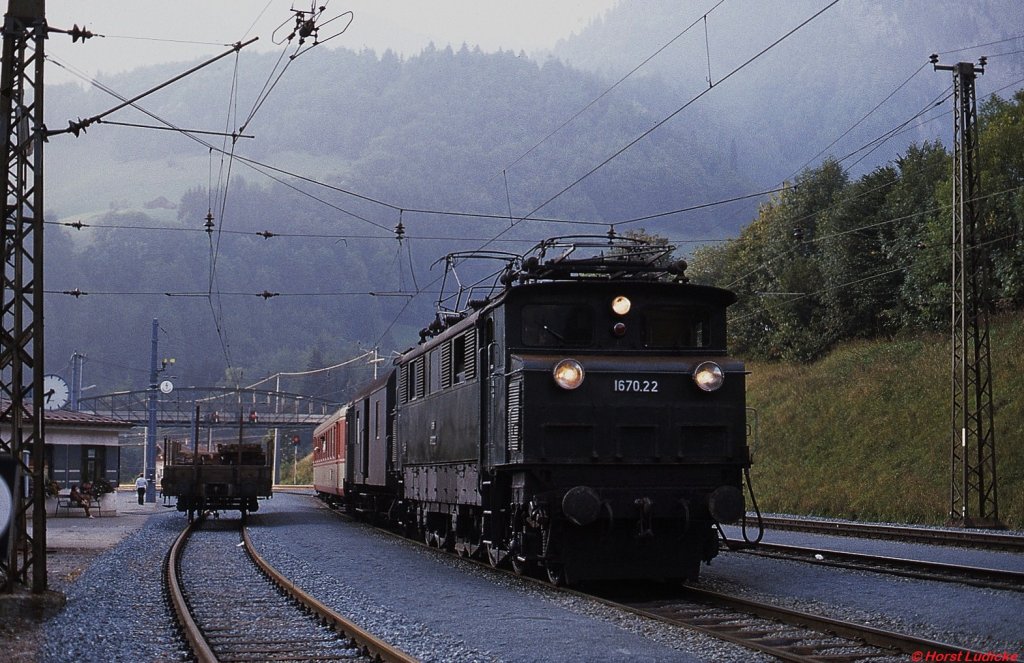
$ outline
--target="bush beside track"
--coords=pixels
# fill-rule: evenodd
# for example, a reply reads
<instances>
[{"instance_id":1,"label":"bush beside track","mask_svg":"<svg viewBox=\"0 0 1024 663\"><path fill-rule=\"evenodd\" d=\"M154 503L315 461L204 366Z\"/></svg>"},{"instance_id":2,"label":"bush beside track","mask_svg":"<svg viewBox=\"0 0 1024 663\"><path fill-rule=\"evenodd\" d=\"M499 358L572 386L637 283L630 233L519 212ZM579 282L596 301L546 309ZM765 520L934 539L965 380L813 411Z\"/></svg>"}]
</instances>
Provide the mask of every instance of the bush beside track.
<instances>
[{"instance_id":1,"label":"bush beside track","mask_svg":"<svg viewBox=\"0 0 1024 663\"><path fill-rule=\"evenodd\" d=\"M755 449L752 476L759 505L764 511L907 523L942 524L948 519L951 477L951 418L950 335L936 333L884 341L865 341L846 344L818 362L810 365L748 362L748 405L759 410L761 444ZM1024 319L1007 315L992 320L991 343L999 513L1002 522L1013 529L1024 528L1024 359Z\"/></svg>"}]
</instances>

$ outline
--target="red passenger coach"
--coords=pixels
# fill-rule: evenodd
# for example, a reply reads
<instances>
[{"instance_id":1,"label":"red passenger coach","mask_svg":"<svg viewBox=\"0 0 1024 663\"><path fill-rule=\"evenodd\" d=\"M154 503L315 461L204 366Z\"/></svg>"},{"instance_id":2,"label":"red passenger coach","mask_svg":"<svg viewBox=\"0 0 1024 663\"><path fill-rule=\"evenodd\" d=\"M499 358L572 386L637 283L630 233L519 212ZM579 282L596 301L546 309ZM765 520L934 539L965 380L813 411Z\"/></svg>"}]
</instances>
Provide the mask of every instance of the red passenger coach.
<instances>
[{"instance_id":1,"label":"red passenger coach","mask_svg":"<svg viewBox=\"0 0 1024 663\"><path fill-rule=\"evenodd\" d=\"M347 408L341 408L315 429L313 436L313 486L319 496L329 502L339 501L343 495L342 486L345 475L346 453L346 418Z\"/></svg>"}]
</instances>

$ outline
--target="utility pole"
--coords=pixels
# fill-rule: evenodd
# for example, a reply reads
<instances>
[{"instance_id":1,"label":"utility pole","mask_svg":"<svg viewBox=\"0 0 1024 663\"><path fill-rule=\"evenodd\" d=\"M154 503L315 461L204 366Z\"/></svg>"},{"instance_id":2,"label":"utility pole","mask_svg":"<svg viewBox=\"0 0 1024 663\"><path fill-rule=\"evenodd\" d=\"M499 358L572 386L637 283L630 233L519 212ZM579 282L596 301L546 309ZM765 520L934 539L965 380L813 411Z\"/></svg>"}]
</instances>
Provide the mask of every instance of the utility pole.
<instances>
[{"instance_id":1,"label":"utility pole","mask_svg":"<svg viewBox=\"0 0 1024 663\"><path fill-rule=\"evenodd\" d=\"M156 430L158 387L158 335L159 325L157 319L153 319L152 324L150 377L147 395L147 423L145 457L145 477L147 481L147 488L145 498L145 503L155 503L156 457Z\"/></svg>"},{"instance_id":2,"label":"utility pole","mask_svg":"<svg viewBox=\"0 0 1024 663\"><path fill-rule=\"evenodd\" d=\"M996 483L996 463L990 354L986 257L978 228L980 183L975 85L976 76L984 73L986 58L981 58L977 66L970 62L960 62L954 65L938 65L938 55L931 55L934 70L952 71L954 84L954 144L952 243L952 396L950 524L955 526L998 528L1005 527L999 522Z\"/></svg>"},{"instance_id":3,"label":"utility pole","mask_svg":"<svg viewBox=\"0 0 1024 663\"><path fill-rule=\"evenodd\" d=\"M0 438L0 460L13 466L13 484L2 489L12 491L0 530L7 545L0 552L0 591L12 592L17 585L28 586L30 576L32 592L41 593L47 589L44 474L43 387L43 149L45 136L43 96L44 44L47 34L44 0L10 0L3 21L3 46L0 58L0 115L2 125L6 188L3 222L0 226L0 250L3 254L2 278L0 282L0 421L4 421L6 439ZM31 516L33 523L32 535L28 535L27 520Z\"/></svg>"},{"instance_id":4,"label":"utility pole","mask_svg":"<svg viewBox=\"0 0 1024 663\"><path fill-rule=\"evenodd\" d=\"M146 503L155 503L156 461L156 427L158 400L160 392L159 374L175 363L175 358L163 358L158 363L158 337L159 325L157 319L153 319L152 323L150 379L147 391L147 424L145 456L145 476L147 480Z\"/></svg>"},{"instance_id":5,"label":"utility pole","mask_svg":"<svg viewBox=\"0 0 1024 663\"><path fill-rule=\"evenodd\" d=\"M78 411L82 390L82 383L83 363L86 356L76 351L72 354L72 370L71 401L70 405L72 411Z\"/></svg>"}]
</instances>

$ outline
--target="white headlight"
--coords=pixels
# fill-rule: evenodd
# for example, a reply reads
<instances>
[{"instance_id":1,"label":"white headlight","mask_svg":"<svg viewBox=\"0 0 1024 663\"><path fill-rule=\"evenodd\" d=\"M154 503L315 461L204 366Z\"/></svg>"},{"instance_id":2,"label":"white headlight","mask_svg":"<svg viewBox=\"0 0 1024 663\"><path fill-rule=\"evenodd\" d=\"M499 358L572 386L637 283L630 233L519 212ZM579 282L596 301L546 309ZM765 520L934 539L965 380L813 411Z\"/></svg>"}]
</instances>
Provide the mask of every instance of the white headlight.
<instances>
[{"instance_id":1,"label":"white headlight","mask_svg":"<svg viewBox=\"0 0 1024 663\"><path fill-rule=\"evenodd\" d=\"M695 368L693 375L694 381L699 388L707 392L711 392L720 388L724 382L725 375L720 366L714 362L708 361L702 363Z\"/></svg>"},{"instance_id":2,"label":"white headlight","mask_svg":"<svg viewBox=\"0 0 1024 663\"><path fill-rule=\"evenodd\" d=\"M578 388L583 382L585 373L581 364L576 359L562 359L553 368L553 377L556 383L562 388L568 390L572 390Z\"/></svg>"}]
</instances>

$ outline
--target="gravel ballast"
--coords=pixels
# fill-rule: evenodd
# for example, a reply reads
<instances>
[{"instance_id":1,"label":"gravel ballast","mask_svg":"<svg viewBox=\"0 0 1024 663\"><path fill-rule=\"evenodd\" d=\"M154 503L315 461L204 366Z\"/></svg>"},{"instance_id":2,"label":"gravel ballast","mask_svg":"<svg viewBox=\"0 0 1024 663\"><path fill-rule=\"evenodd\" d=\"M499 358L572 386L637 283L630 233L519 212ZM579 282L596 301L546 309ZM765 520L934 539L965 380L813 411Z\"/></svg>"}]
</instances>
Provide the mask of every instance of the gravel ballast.
<instances>
[{"instance_id":1,"label":"gravel ballast","mask_svg":"<svg viewBox=\"0 0 1024 663\"><path fill-rule=\"evenodd\" d=\"M765 661L748 651L684 630L622 612L579 595L567 594L511 576L502 576L462 560L344 519L311 496L279 493L250 517L251 535L260 553L309 592L365 628L424 661ZM981 589L725 553L703 569L702 585L836 617L854 619L984 651L1024 653L1019 614L1024 614L1024 593ZM39 660L183 661L189 658L166 605L161 578L163 559L172 541L185 525L185 515L169 510L157 510L109 551L82 556L89 564L82 573L52 578L51 585L67 594L67 608L45 623Z\"/></svg>"}]
</instances>

